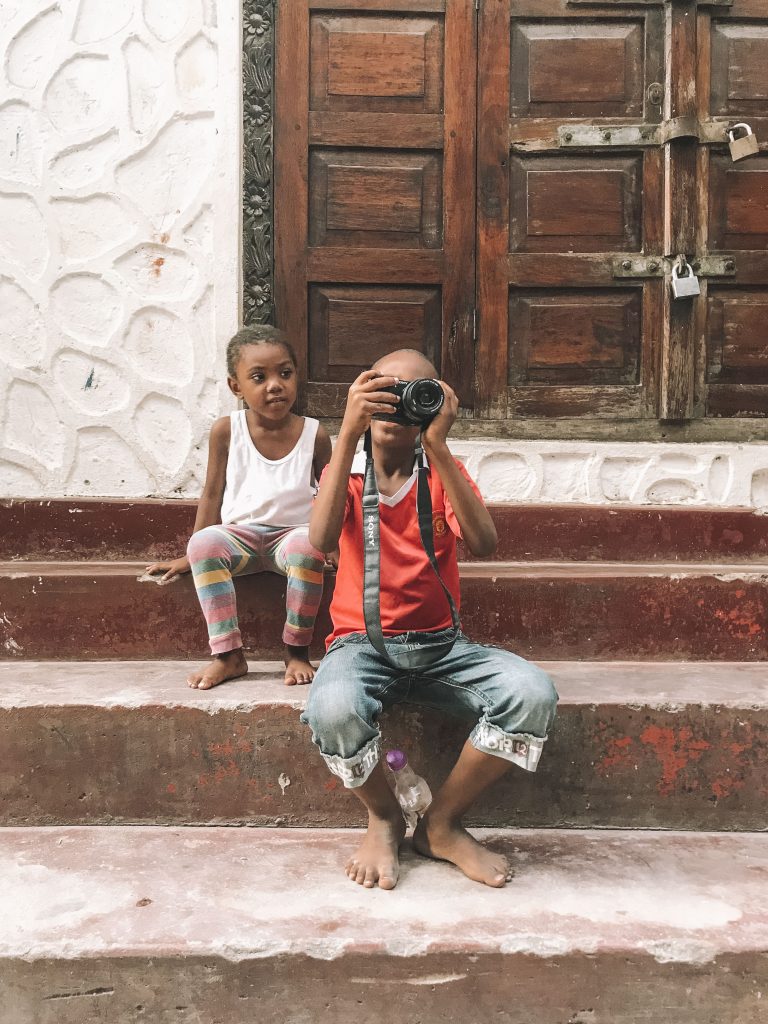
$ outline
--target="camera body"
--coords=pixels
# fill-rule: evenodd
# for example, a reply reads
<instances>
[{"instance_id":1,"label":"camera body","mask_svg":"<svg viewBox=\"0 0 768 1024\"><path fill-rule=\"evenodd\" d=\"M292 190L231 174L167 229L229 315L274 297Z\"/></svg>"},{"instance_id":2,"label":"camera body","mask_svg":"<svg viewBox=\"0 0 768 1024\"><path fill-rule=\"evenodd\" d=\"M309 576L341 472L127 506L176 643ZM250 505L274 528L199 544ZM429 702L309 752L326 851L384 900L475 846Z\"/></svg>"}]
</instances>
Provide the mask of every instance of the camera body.
<instances>
[{"instance_id":1,"label":"camera body","mask_svg":"<svg viewBox=\"0 0 768 1024\"><path fill-rule=\"evenodd\" d=\"M381 391L395 394L401 400L392 414L376 414L373 419L385 421L407 426L425 426L438 414L444 403L445 397L442 387L437 380L429 378L422 378L411 381L399 381L393 386L381 388Z\"/></svg>"}]
</instances>

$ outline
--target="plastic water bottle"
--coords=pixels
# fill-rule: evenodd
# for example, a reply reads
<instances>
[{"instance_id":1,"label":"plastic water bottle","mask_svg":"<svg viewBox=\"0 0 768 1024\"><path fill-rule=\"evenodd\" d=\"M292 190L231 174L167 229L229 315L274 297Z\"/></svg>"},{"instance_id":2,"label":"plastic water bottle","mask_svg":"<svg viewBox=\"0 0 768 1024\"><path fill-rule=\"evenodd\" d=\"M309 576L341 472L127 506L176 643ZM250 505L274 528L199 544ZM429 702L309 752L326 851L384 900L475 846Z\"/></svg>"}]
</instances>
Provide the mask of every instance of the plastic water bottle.
<instances>
[{"instance_id":1,"label":"plastic water bottle","mask_svg":"<svg viewBox=\"0 0 768 1024\"><path fill-rule=\"evenodd\" d=\"M386 753L386 761L391 771L394 782L393 789L409 828L415 828L419 819L426 811L432 800L432 795L429 787L425 779L415 773L409 765L405 753L400 750L392 750Z\"/></svg>"}]
</instances>

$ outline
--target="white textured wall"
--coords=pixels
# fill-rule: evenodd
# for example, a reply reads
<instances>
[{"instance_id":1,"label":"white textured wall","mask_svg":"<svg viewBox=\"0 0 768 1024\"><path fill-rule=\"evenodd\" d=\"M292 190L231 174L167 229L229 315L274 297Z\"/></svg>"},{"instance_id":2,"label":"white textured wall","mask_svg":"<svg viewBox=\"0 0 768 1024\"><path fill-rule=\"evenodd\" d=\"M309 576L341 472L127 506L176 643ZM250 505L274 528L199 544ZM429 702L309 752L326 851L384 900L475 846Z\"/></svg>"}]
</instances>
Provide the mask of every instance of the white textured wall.
<instances>
[{"instance_id":1,"label":"white textured wall","mask_svg":"<svg viewBox=\"0 0 768 1024\"><path fill-rule=\"evenodd\" d=\"M231 405L223 388L222 352L237 324L240 234L240 0L0 0L0 402L0 496L116 495L198 496L205 459L205 441L212 418ZM768 445L673 445L478 441L453 444L490 500L721 504L768 507Z\"/></svg>"},{"instance_id":2,"label":"white textured wall","mask_svg":"<svg viewBox=\"0 0 768 1024\"><path fill-rule=\"evenodd\" d=\"M706 505L743 506L768 510L768 444L709 444L617 443L536 441L456 441L451 444L452 450L465 463L487 500L550 503L556 502Z\"/></svg>"},{"instance_id":3,"label":"white textured wall","mask_svg":"<svg viewBox=\"0 0 768 1024\"><path fill-rule=\"evenodd\" d=\"M222 391L222 351L238 320L239 204L240 33L238 0L0 0L0 402L0 494L7 496L198 494L210 421L228 404Z\"/></svg>"}]
</instances>

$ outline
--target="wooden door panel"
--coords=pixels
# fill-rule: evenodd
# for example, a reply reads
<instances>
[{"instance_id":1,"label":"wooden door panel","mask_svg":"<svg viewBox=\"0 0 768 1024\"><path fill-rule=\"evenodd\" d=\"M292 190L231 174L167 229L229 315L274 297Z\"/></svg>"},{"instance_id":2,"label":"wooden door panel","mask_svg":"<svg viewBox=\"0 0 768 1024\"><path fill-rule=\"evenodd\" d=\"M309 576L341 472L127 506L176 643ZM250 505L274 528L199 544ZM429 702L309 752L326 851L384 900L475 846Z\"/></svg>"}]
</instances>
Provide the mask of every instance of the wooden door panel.
<instances>
[{"instance_id":1,"label":"wooden door panel","mask_svg":"<svg viewBox=\"0 0 768 1024\"><path fill-rule=\"evenodd\" d=\"M276 140L276 194L284 183L295 195L294 206L276 210L276 251L280 257L276 275L277 322L288 330L302 351L307 380L304 406L311 415L340 416L349 383L383 353L401 346L423 350L458 392L464 407L472 405L474 274L474 179L476 43L474 9L464 0L348 0L342 4L315 0L295 0L278 6L277 84L285 136Z\"/></svg>"},{"instance_id":2,"label":"wooden door panel","mask_svg":"<svg viewBox=\"0 0 768 1024\"><path fill-rule=\"evenodd\" d=\"M404 152L388 153L350 148L341 150L312 150L309 174L310 246L441 249L442 244L443 201L442 192L442 161L439 155L427 152Z\"/></svg>"},{"instance_id":3,"label":"wooden door panel","mask_svg":"<svg viewBox=\"0 0 768 1024\"><path fill-rule=\"evenodd\" d=\"M318 111L402 113L441 113L443 108L443 22L441 16L400 18L362 14L333 15L319 13L311 18L310 67L311 109Z\"/></svg>"},{"instance_id":4,"label":"wooden door panel","mask_svg":"<svg viewBox=\"0 0 768 1024\"><path fill-rule=\"evenodd\" d=\"M571 154L550 157L539 155L522 156L512 155L510 161L510 252L594 252L639 250L642 237L642 155L578 156Z\"/></svg>"},{"instance_id":5,"label":"wooden door panel","mask_svg":"<svg viewBox=\"0 0 768 1024\"><path fill-rule=\"evenodd\" d=\"M310 335L313 340L310 352L309 373L319 401L334 402L339 390L338 383L353 379L380 357L398 347L406 347L422 351L429 359L439 362L441 345L441 297L439 288L422 288L382 286L342 286L315 284L310 288Z\"/></svg>"},{"instance_id":6,"label":"wooden door panel","mask_svg":"<svg viewBox=\"0 0 768 1024\"><path fill-rule=\"evenodd\" d=\"M510 289L510 322L516 325L510 346L509 384L519 384L533 382L563 385L601 384L638 384L641 331L641 295L638 288L617 291L587 289L548 293L544 290L530 291Z\"/></svg>"},{"instance_id":7,"label":"wooden door panel","mask_svg":"<svg viewBox=\"0 0 768 1024\"><path fill-rule=\"evenodd\" d=\"M510 109L512 117L560 118L581 117L641 117L644 109L644 26L641 18L618 23L614 21L576 20L572 18L565 20L554 20L544 23L515 18L511 26L511 70Z\"/></svg>"},{"instance_id":8,"label":"wooden door panel","mask_svg":"<svg viewBox=\"0 0 768 1024\"><path fill-rule=\"evenodd\" d=\"M702 288L700 344L702 365L698 377L697 410L708 417L751 420L768 418L768 230L768 5L750 0L735 0L731 9L700 11L698 28L703 54L699 76L700 116L727 117L731 123L746 121L752 126L761 144L761 153L734 164L725 147L712 147L700 153L701 180L708 185L701 190L699 244L703 252L732 259L736 272L729 280L711 279Z\"/></svg>"},{"instance_id":9,"label":"wooden door panel","mask_svg":"<svg viewBox=\"0 0 768 1024\"><path fill-rule=\"evenodd\" d=\"M729 152L712 154L710 158L709 221L709 247L711 251L725 249L758 250L768 248L768 152L733 164Z\"/></svg>"},{"instance_id":10,"label":"wooden door panel","mask_svg":"<svg viewBox=\"0 0 768 1024\"><path fill-rule=\"evenodd\" d=\"M662 281L614 277L615 262L643 252L661 252L662 240L663 163L658 149L562 148L560 133L571 125L653 123L661 118L661 97L649 86L663 82L663 17L661 9L622 10L607 4L591 9L569 7L565 0L500 0L480 7L480 96L478 258L481 327L478 349L479 412L488 417L635 419L654 415L657 360L655 328L661 303Z\"/></svg>"}]
</instances>

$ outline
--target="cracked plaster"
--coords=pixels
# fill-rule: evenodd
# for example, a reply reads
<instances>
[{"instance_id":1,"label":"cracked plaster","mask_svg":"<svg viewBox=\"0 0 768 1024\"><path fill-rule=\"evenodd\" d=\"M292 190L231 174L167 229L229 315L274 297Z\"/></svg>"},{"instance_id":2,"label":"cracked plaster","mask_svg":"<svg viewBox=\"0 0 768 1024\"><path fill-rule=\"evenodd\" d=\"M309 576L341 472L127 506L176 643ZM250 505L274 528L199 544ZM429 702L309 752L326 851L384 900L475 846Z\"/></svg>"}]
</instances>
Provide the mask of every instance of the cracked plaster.
<instances>
[{"instance_id":1,"label":"cracked plaster","mask_svg":"<svg viewBox=\"0 0 768 1024\"><path fill-rule=\"evenodd\" d=\"M8 0L0 5L0 218L5 226L0 243L0 297L5 313L0 328L0 496L198 494L202 451L213 418L232 407L222 381L224 347L238 325L239 185L240 10L238 0L109 0L55 0L24 3Z\"/></svg>"}]
</instances>

